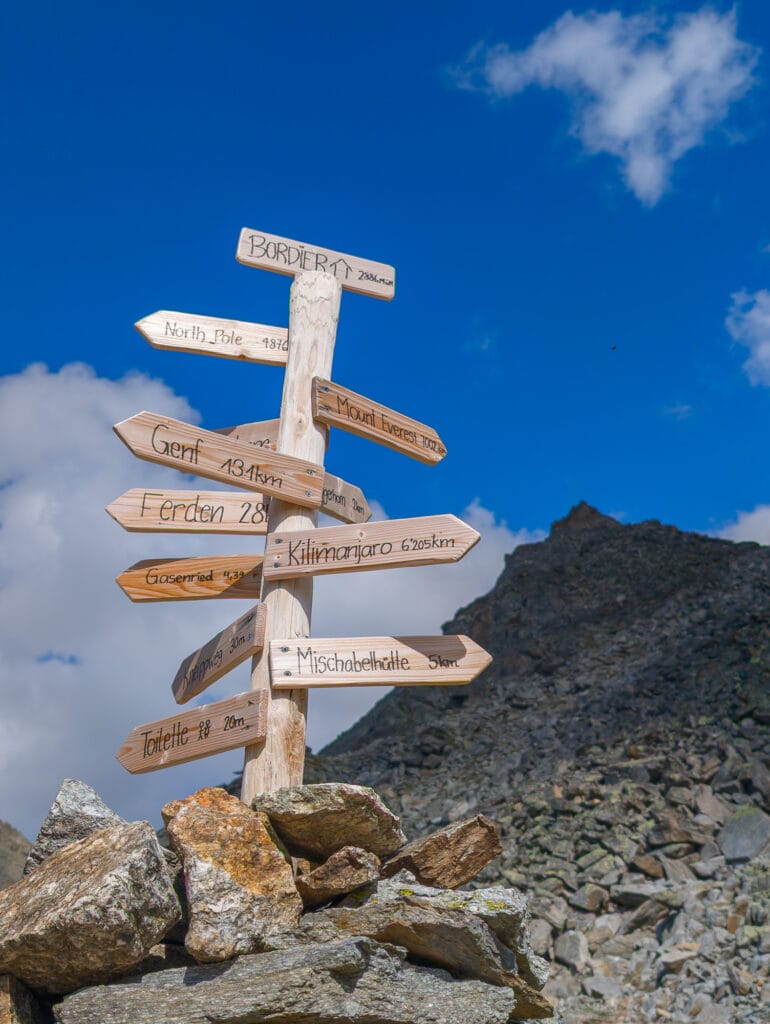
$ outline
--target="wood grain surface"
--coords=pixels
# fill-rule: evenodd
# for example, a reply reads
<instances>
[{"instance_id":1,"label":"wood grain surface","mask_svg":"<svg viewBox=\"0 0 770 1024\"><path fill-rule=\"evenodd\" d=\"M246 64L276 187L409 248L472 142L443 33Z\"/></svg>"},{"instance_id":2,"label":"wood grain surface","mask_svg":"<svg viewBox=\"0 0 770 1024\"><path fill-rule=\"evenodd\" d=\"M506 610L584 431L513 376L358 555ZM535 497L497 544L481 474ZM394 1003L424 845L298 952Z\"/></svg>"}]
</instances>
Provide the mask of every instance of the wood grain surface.
<instances>
[{"instance_id":1,"label":"wood grain surface","mask_svg":"<svg viewBox=\"0 0 770 1024\"><path fill-rule=\"evenodd\" d=\"M253 323L172 311L160 310L137 321L134 326L145 339L156 348L208 355L268 364L285 365L288 357L288 329Z\"/></svg>"},{"instance_id":2,"label":"wood grain surface","mask_svg":"<svg viewBox=\"0 0 770 1024\"><path fill-rule=\"evenodd\" d=\"M192 653L182 661L172 683L172 692L177 703L183 704L206 689L246 659L263 648L265 629L265 610L263 605L258 605L214 636L202 647Z\"/></svg>"},{"instance_id":3,"label":"wood grain surface","mask_svg":"<svg viewBox=\"0 0 770 1024\"><path fill-rule=\"evenodd\" d=\"M125 492L106 507L106 511L129 532L142 532L234 534L260 535L266 533L269 499L263 495L252 491L153 490L137 488Z\"/></svg>"},{"instance_id":4,"label":"wood grain surface","mask_svg":"<svg viewBox=\"0 0 770 1024\"><path fill-rule=\"evenodd\" d=\"M260 596L263 558L260 554L167 559L147 559L134 564L116 578L116 582L132 601L139 602L217 598L232 598L255 599Z\"/></svg>"}]
</instances>

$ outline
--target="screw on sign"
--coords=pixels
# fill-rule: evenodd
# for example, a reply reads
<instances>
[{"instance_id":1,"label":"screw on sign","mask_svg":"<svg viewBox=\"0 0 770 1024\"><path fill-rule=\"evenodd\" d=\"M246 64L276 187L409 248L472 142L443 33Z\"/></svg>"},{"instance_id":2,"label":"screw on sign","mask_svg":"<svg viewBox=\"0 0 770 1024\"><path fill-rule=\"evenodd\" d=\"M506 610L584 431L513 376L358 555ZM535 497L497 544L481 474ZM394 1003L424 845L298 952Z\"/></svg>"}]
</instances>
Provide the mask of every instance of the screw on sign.
<instances>
[{"instance_id":1,"label":"screw on sign","mask_svg":"<svg viewBox=\"0 0 770 1024\"><path fill-rule=\"evenodd\" d=\"M286 366L280 417L211 431L145 411L116 425L115 431L136 456L242 490L204 491L129 490L108 506L108 512L125 528L133 531L266 533L265 557L255 555L143 560L117 578L133 601L237 597L260 601L181 662L171 688L178 704L191 699L252 655L251 691L133 729L116 756L130 772L150 771L236 747L246 747L242 799L248 804L255 793L302 783L308 689L313 687L375 685L466 685L489 665L490 655L466 636L375 637L311 639L310 619L314 575L457 562L480 538L476 531L450 514L370 523L371 510L361 489L325 471L324 464L329 425L346 430L429 464L440 462L447 451L436 430L330 381L342 289L388 300L395 294L395 272L392 266L244 227L235 254L240 263L292 276L288 330L243 321L162 310L138 321L137 328L155 347ZM319 509L348 525L317 529Z\"/></svg>"}]
</instances>

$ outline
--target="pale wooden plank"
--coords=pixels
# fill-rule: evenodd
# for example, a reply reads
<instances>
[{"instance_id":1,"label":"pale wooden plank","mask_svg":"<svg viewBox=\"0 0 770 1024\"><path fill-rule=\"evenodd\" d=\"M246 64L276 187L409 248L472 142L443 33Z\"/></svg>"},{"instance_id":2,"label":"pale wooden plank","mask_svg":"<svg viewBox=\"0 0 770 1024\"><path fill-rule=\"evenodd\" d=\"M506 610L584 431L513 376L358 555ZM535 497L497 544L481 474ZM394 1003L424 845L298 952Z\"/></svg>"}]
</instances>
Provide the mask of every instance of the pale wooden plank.
<instances>
[{"instance_id":1,"label":"pale wooden plank","mask_svg":"<svg viewBox=\"0 0 770 1024\"><path fill-rule=\"evenodd\" d=\"M386 300L392 300L395 290L395 270L392 266L344 254L331 250L244 227L240 234L235 259L245 265L289 275L297 275L307 271L321 271L333 274L343 289Z\"/></svg>"},{"instance_id":2,"label":"pale wooden plank","mask_svg":"<svg viewBox=\"0 0 770 1024\"><path fill-rule=\"evenodd\" d=\"M446 448L434 429L328 380L317 378L313 382L313 417L318 421L341 429L391 448L427 464L435 464L446 456Z\"/></svg>"},{"instance_id":3,"label":"pale wooden plank","mask_svg":"<svg viewBox=\"0 0 770 1024\"><path fill-rule=\"evenodd\" d=\"M203 354L267 364L285 365L288 357L288 329L260 324L173 311L160 310L139 320L134 326L145 339L155 348Z\"/></svg>"},{"instance_id":4,"label":"pale wooden plank","mask_svg":"<svg viewBox=\"0 0 770 1024\"><path fill-rule=\"evenodd\" d=\"M328 273L301 273L292 282L290 293L290 349L282 397L278 451L317 461L323 460L326 443L326 431L313 421L311 395L313 376L330 374L341 299L340 283ZM246 747L240 799L249 805L255 794L303 783L308 692L305 688L273 693L270 684L269 660L265 649L253 660L251 686L269 693L267 733L263 745ZM264 581L261 599L267 612L266 639L283 636L306 637L310 632L313 578L285 582ZM270 501L269 530L314 528L317 515L288 502Z\"/></svg>"},{"instance_id":5,"label":"pale wooden plank","mask_svg":"<svg viewBox=\"0 0 770 1024\"><path fill-rule=\"evenodd\" d=\"M324 471L321 465L288 455L262 450L258 452L250 446L227 437L174 419L147 412L142 412L115 425L113 429L130 450L140 458L208 478L290 500L304 507L317 508L321 501Z\"/></svg>"},{"instance_id":6,"label":"pale wooden plank","mask_svg":"<svg viewBox=\"0 0 770 1024\"><path fill-rule=\"evenodd\" d=\"M264 448L275 451L280 422L278 418L269 420L252 422L229 427L218 428L213 432L229 436L232 440L259 448Z\"/></svg>"},{"instance_id":7,"label":"pale wooden plank","mask_svg":"<svg viewBox=\"0 0 770 1024\"><path fill-rule=\"evenodd\" d=\"M366 522L370 519L372 514L371 509L361 489L332 474L324 473L322 496L320 509L328 515L347 523L359 523Z\"/></svg>"},{"instance_id":8,"label":"pale wooden plank","mask_svg":"<svg viewBox=\"0 0 770 1024\"><path fill-rule=\"evenodd\" d=\"M459 561L478 541L480 534L455 516L443 515L384 521L341 527L329 527L310 531L272 532L268 535L265 548L264 577L271 580L343 572L367 571L373 569L440 564Z\"/></svg>"},{"instance_id":9,"label":"pale wooden plank","mask_svg":"<svg viewBox=\"0 0 770 1024\"><path fill-rule=\"evenodd\" d=\"M250 691L167 718L135 727L126 738L115 756L130 773L139 774L177 765L256 742L265 736L267 697L265 693Z\"/></svg>"},{"instance_id":10,"label":"pale wooden plank","mask_svg":"<svg viewBox=\"0 0 770 1024\"><path fill-rule=\"evenodd\" d=\"M139 602L217 598L233 598L254 599L259 597L262 578L262 555L244 555L165 559L148 559L135 563L116 578L116 582L132 601Z\"/></svg>"},{"instance_id":11,"label":"pale wooden plank","mask_svg":"<svg viewBox=\"0 0 770 1024\"><path fill-rule=\"evenodd\" d=\"M263 649L265 630L265 607L260 604L239 618L182 661L172 683L172 691L177 704L183 704L207 688L246 659Z\"/></svg>"},{"instance_id":12,"label":"pale wooden plank","mask_svg":"<svg viewBox=\"0 0 770 1024\"><path fill-rule=\"evenodd\" d=\"M293 639L269 641L272 688L363 686L368 685L405 686L453 685L467 684L489 665L492 659L491 655L467 636L448 636L378 637Z\"/></svg>"},{"instance_id":13,"label":"pale wooden plank","mask_svg":"<svg viewBox=\"0 0 770 1024\"><path fill-rule=\"evenodd\" d=\"M131 532L150 532L260 535L266 533L269 499L257 492L242 491L153 490L137 488L125 492L106 507L106 511L125 529Z\"/></svg>"}]
</instances>

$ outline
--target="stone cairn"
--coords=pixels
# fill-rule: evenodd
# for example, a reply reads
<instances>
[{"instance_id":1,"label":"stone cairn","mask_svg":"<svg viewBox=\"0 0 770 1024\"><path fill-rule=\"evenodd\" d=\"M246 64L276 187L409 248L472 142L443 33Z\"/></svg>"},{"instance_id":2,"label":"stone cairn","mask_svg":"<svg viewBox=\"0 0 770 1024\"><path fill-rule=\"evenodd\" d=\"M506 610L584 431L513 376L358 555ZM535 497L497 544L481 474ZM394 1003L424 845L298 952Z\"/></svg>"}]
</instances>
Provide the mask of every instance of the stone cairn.
<instances>
[{"instance_id":1,"label":"stone cairn","mask_svg":"<svg viewBox=\"0 0 770 1024\"><path fill-rule=\"evenodd\" d=\"M0 1024L258 1024L488 1024L553 1017L552 1007L540 993L547 979L547 964L531 949L527 899L517 888L495 887L460 891L501 851L496 823L480 814L428 836L407 843L398 819L370 788L339 783L298 786L255 797L251 808L221 788L206 788L162 808L166 828L157 834L148 822L124 822L86 784L66 779L52 806L26 862L23 878L0 893Z\"/></svg>"}]
</instances>

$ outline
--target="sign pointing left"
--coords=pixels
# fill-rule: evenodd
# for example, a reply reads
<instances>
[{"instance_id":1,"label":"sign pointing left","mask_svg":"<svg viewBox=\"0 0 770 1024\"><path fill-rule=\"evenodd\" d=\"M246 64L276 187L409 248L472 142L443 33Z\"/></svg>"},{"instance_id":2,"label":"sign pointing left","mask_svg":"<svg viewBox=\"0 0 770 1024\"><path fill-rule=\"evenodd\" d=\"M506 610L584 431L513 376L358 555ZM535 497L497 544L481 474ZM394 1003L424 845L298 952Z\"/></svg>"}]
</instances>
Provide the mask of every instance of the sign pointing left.
<instances>
[{"instance_id":1,"label":"sign pointing left","mask_svg":"<svg viewBox=\"0 0 770 1024\"><path fill-rule=\"evenodd\" d=\"M113 429L130 450L140 458L208 478L278 497L304 507L318 508L322 500L324 471L322 466L297 458L262 449L257 450L248 444L232 440L225 435L199 428L181 421L148 412L142 412L115 425Z\"/></svg>"},{"instance_id":2,"label":"sign pointing left","mask_svg":"<svg viewBox=\"0 0 770 1024\"><path fill-rule=\"evenodd\" d=\"M237 555L166 559L147 559L136 563L117 577L116 582L133 602L218 598L236 598L255 599L260 597L262 573L262 555Z\"/></svg>"},{"instance_id":3,"label":"sign pointing left","mask_svg":"<svg viewBox=\"0 0 770 1024\"><path fill-rule=\"evenodd\" d=\"M134 326L150 344L157 348L212 355L221 357L281 365L286 364L288 356L288 329L259 324L164 310L160 310L136 322Z\"/></svg>"}]
</instances>

